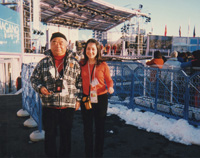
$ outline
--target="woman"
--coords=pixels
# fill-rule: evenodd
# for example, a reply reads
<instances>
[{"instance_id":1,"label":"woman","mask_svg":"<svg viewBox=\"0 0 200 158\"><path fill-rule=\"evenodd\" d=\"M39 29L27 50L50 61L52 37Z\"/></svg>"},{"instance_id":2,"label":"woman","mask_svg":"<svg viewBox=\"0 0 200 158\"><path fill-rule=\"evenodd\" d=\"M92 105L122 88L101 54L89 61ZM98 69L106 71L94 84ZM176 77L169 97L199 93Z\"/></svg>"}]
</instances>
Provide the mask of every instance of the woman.
<instances>
[{"instance_id":1,"label":"woman","mask_svg":"<svg viewBox=\"0 0 200 158\"><path fill-rule=\"evenodd\" d=\"M93 149L94 151L95 157L102 157L103 155L104 133L104 129L107 110L108 102L108 97L107 92L111 94L114 92L113 85L113 81L111 78L108 65L104 62L102 61L101 56L101 51L99 43L94 39L89 39L86 44L83 54L84 54L84 59L80 62L81 68L81 72L83 91L83 96L87 96L90 95L90 97L92 104L92 108L88 110L86 108L83 102L81 104L81 109L84 126L85 151L85 156L88 157L93 157ZM93 145L93 120L95 124L95 144L93 148ZM106 86L106 84L108 89L107 91ZM93 96L98 96L96 97Z\"/></svg>"}]
</instances>

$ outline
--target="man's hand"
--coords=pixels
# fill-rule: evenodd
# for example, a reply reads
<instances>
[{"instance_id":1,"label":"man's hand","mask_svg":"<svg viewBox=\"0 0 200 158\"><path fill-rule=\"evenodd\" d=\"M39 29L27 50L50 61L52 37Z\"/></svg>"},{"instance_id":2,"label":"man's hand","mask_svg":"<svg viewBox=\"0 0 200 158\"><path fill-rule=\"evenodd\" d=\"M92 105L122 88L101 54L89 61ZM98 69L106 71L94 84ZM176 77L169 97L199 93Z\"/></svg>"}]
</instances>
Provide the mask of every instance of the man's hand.
<instances>
[{"instance_id":1,"label":"man's hand","mask_svg":"<svg viewBox=\"0 0 200 158\"><path fill-rule=\"evenodd\" d=\"M48 91L45 87L41 87L40 90L40 92L44 95L50 95L52 93Z\"/></svg>"}]
</instances>

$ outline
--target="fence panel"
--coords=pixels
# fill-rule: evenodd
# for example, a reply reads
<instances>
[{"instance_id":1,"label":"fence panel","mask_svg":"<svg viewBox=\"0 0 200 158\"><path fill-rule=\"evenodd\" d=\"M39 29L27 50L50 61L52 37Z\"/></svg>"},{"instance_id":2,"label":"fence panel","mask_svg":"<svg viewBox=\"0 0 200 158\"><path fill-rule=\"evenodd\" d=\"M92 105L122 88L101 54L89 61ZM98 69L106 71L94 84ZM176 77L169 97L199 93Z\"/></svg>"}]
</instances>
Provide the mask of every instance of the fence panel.
<instances>
[{"instance_id":1,"label":"fence panel","mask_svg":"<svg viewBox=\"0 0 200 158\"><path fill-rule=\"evenodd\" d=\"M30 80L31 75L34 69L35 65L34 63L29 63L31 64L23 64L22 67L22 108L27 111L30 115L36 122L38 125L38 129L41 133L42 129L42 116L41 118L42 112L41 103L39 95L34 90L31 85Z\"/></svg>"},{"instance_id":2,"label":"fence panel","mask_svg":"<svg viewBox=\"0 0 200 158\"><path fill-rule=\"evenodd\" d=\"M194 73L192 76L188 76L192 74L188 71L171 69L160 69L156 68L146 67L139 63L135 62L108 62L110 69L111 74L114 84L115 92L109 100L110 103L115 104L119 103L133 109L135 108L139 108L143 110L149 111L160 114L167 117L178 119L182 118L188 120L189 123L196 125L200 125L200 93L200 78L199 71Z\"/></svg>"},{"instance_id":3,"label":"fence panel","mask_svg":"<svg viewBox=\"0 0 200 158\"><path fill-rule=\"evenodd\" d=\"M188 115L192 117L189 117L189 121L193 123L194 125L194 122L199 121L200 123L200 71L199 71L195 73L189 77L188 88L189 93L188 98L188 102L190 115Z\"/></svg>"},{"instance_id":4,"label":"fence panel","mask_svg":"<svg viewBox=\"0 0 200 158\"><path fill-rule=\"evenodd\" d=\"M199 105L199 74L195 73L192 77L188 76L183 70L159 69L158 68L142 67L138 67L133 74L133 81L134 83L132 88L133 96L132 100L133 104L133 108L138 108L158 113L167 117L175 118L176 119L183 118L187 120L192 124L200 124L199 121L200 117L198 103ZM134 84L138 81L139 85ZM195 103L197 107L194 107ZM140 81L143 80L143 82Z\"/></svg>"},{"instance_id":5,"label":"fence panel","mask_svg":"<svg viewBox=\"0 0 200 158\"><path fill-rule=\"evenodd\" d=\"M114 87L115 91L111 98L109 100L110 103L117 103L122 104L131 108L130 100L131 92L131 88L132 80L133 70L138 67L138 63L132 62L107 62L110 70L110 73L114 83Z\"/></svg>"},{"instance_id":6,"label":"fence panel","mask_svg":"<svg viewBox=\"0 0 200 158\"><path fill-rule=\"evenodd\" d=\"M182 70L161 69L155 68L146 67L140 63L134 62L107 62L109 67L112 79L113 79L115 92L111 95L109 95L109 103L116 104L121 104L128 107L132 109L137 108L144 110L149 111L163 115L167 117L178 119L182 118L188 120L189 123L196 125L200 125L200 71L195 72L194 74L190 76ZM30 82L30 77L35 65L33 64L23 64L22 73L22 86L23 90L22 95L22 99L23 109L27 110L29 113L37 123L41 132L42 129L41 117L42 113L41 106L41 102L39 96L33 89Z\"/></svg>"}]
</instances>

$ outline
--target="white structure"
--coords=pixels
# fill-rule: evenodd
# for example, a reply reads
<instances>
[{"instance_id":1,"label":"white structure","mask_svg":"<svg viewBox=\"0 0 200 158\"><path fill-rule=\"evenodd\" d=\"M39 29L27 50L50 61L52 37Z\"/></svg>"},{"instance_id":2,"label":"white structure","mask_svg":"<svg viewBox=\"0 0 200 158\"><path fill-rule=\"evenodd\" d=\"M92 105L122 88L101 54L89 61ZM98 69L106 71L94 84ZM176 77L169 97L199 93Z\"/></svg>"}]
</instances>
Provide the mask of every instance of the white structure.
<instances>
[{"instance_id":1,"label":"white structure","mask_svg":"<svg viewBox=\"0 0 200 158\"><path fill-rule=\"evenodd\" d=\"M41 27L44 29L43 32L45 32L46 38L43 39L32 34L32 30L30 29L32 24L33 23L29 22L29 30L25 25L26 21L24 22L20 19L23 19L23 5L21 0L17 9L19 12L14 11L7 7L0 4L1 9L6 13L7 17L3 19L0 14L0 21L2 25L0 32L0 94L16 93L16 80L18 76L20 76L21 69L22 63L38 62L40 60L44 57L44 54L40 54L42 46L46 46L42 43L46 43L47 49L51 47L49 45L51 34L55 32L59 31L66 35L67 39L74 43L78 38L78 29L74 29L70 27L61 27L53 25L52 26ZM34 44L37 48L35 53L25 53L30 46L32 46L32 41L36 42ZM34 23L38 23L42 26L42 25L38 20L38 18L34 18ZM33 36L38 38L33 39L32 35ZM38 9L38 5L36 5L36 9ZM22 31L25 35L23 37ZM12 19L9 21L6 19ZM2 27L6 25L8 27Z\"/></svg>"}]
</instances>

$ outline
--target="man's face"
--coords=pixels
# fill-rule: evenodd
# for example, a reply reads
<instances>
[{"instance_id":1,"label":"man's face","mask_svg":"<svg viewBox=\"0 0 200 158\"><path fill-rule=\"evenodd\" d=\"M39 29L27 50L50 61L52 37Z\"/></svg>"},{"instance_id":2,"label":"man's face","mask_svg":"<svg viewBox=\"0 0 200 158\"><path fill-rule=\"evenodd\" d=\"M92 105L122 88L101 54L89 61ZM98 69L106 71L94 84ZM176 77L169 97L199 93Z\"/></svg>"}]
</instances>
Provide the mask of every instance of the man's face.
<instances>
[{"instance_id":1,"label":"man's face","mask_svg":"<svg viewBox=\"0 0 200 158\"><path fill-rule=\"evenodd\" d=\"M64 39L60 37L56 37L55 39L54 37L50 43L51 45L51 50L54 56L61 56L65 54L67 49L67 41Z\"/></svg>"}]
</instances>

